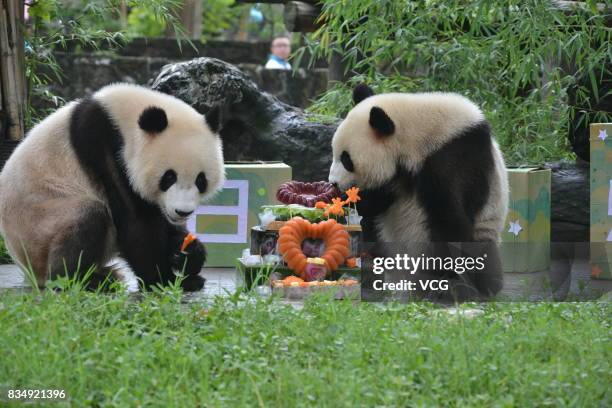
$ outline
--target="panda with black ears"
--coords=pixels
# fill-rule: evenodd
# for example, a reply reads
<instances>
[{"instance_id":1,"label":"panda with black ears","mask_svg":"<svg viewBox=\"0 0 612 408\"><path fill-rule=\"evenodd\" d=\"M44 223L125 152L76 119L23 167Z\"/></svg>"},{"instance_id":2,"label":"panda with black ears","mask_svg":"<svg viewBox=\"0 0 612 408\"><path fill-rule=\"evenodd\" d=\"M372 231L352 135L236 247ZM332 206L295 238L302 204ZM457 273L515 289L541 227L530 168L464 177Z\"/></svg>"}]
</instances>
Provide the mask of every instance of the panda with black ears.
<instances>
[{"instance_id":1,"label":"panda with black ears","mask_svg":"<svg viewBox=\"0 0 612 408\"><path fill-rule=\"evenodd\" d=\"M212 109L205 117L177 98L135 85L115 84L103 88L91 96L62 107L34 127L8 160L0 174L0 229L11 255L23 267L32 268L41 287L48 280L64 274L83 274L92 267L95 271L89 283L95 288L112 272L107 262L119 254L146 288L175 281L177 272L184 272L183 290L200 290L205 281L199 274L205 260L205 249L197 239L180 251L187 232L185 222L203 200L214 194L224 182L222 143L218 134L220 123L218 109Z\"/></svg>"},{"instance_id":2,"label":"panda with black ears","mask_svg":"<svg viewBox=\"0 0 612 408\"><path fill-rule=\"evenodd\" d=\"M460 242L491 243L487 246L489 261L486 273L480 273L470 282L480 294L489 295L497 293L503 285L501 266L497 245L505 220L508 203L508 189L505 165L500 149L491 135L490 127L480 109L465 97L451 93L395 93L375 95L367 85L361 84L354 89L353 98L356 105L339 126L332 139L333 161L328 180L343 189L353 186L360 187L362 200L357 204L358 213L363 216L364 240L389 243L437 243Z\"/></svg>"}]
</instances>

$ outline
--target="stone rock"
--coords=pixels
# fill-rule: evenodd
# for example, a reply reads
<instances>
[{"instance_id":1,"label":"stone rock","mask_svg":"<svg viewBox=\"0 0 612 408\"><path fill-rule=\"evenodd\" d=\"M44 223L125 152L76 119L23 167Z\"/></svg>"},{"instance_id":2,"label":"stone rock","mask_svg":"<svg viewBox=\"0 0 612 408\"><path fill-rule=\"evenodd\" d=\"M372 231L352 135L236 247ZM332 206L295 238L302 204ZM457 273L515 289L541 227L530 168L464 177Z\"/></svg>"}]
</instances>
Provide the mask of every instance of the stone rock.
<instances>
[{"instance_id":1,"label":"stone rock","mask_svg":"<svg viewBox=\"0 0 612 408\"><path fill-rule=\"evenodd\" d=\"M293 179L307 181L326 180L331 163L331 139L338 123L327 124L317 123L310 116L300 109L287 105L276 98L260 90L248 76L234 66L218 59L204 57L164 66L150 87L154 89L177 97L194 107L198 111L204 114L216 104L222 108L222 136L226 161L245 160L283 161L293 168Z\"/></svg>"},{"instance_id":2,"label":"stone rock","mask_svg":"<svg viewBox=\"0 0 612 408\"><path fill-rule=\"evenodd\" d=\"M551 191L551 242L588 242L590 225L590 198L589 175L589 164L581 160L574 162L560 161L544 165L552 170Z\"/></svg>"},{"instance_id":3,"label":"stone rock","mask_svg":"<svg viewBox=\"0 0 612 408\"><path fill-rule=\"evenodd\" d=\"M315 98L327 91L328 77L327 69L318 68L307 70L300 68L296 71L290 70L266 69L262 65L246 64L236 65L255 82L260 89L273 95L283 102L292 106L303 108L309 106Z\"/></svg>"}]
</instances>

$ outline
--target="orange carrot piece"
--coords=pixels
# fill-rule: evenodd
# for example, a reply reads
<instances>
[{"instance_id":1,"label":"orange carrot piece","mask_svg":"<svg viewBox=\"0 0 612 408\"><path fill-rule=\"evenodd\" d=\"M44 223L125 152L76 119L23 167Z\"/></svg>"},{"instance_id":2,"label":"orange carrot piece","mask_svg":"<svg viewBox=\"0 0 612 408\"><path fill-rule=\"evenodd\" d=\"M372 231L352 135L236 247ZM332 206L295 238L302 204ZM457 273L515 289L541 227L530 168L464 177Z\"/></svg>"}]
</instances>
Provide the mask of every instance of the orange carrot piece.
<instances>
[{"instance_id":1,"label":"orange carrot piece","mask_svg":"<svg viewBox=\"0 0 612 408\"><path fill-rule=\"evenodd\" d=\"M191 232L186 235L180 248L181 252L184 252L187 247L194 241L198 238L193 234Z\"/></svg>"},{"instance_id":2,"label":"orange carrot piece","mask_svg":"<svg viewBox=\"0 0 612 408\"><path fill-rule=\"evenodd\" d=\"M304 282L304 280L296 276L288 276L282 280L283 284L287 286L289 286L293 283L299 283L297 284Z\"/></svg>"}]
</instances>

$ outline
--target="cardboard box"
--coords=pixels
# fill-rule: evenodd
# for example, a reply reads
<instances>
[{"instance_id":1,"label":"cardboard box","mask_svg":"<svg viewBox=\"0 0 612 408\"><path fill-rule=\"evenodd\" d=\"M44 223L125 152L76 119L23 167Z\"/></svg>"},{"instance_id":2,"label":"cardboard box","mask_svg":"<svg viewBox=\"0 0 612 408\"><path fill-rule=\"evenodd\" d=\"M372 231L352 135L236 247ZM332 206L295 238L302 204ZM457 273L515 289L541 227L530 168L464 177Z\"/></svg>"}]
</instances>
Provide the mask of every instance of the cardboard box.
<instances>
[{"instance_id":1,"label":"cardboard box","mask_svg":"<svg viewBox=\"0 0 612 408\"><path fill-rule=\"evenodd\" d=\"M590 125L590 242L591 276L596 279L612 279L611 265L612 259L612 123L595 123Z\"/></svg>"},{"instance_id":2,"label":"cardboard box","mask_svg":"<svg viewBox=\"0 0 612 408\"><path fill-rule=\"evenodd\" d=\"M509 167L507 171L510 192L508 213L502 234L501 253L504 272L532 272L545 270L550 267L550 216L551 170L538 167L525 167L513 168Z\"/></svg>"},{"instance_id":3,"label":"cardboard box","mask_svg":"<svg viewBox=\"0 0 612 408\"><path fill-rule=\"evenodd\" d=\"M241 256L243 250L249 247L249 239L251 228L259 223L258 215L262 205L279 204L276 198L277 188L283 183L292 179L292 168L281 162L225 162L226 180L222 191L211 201L199 207L188 221L187 225L188 229L196 234L201 241L205 243L208 254L206 266L221 267L235 267L236 258Z\"/></svg>"}]
</instances>

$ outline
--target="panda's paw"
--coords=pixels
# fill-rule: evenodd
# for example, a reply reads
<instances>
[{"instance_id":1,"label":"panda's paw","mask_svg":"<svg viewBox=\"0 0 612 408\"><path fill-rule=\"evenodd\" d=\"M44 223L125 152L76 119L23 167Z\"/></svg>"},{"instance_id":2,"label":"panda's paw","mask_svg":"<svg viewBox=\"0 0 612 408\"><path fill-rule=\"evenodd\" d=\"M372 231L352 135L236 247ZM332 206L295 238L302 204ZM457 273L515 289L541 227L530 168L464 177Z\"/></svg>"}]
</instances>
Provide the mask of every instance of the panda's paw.
<instances>
[{"instance_id":1,"label":"panda's paw","mask_svg":"<svg viewBox=\"0 0 612 408\"><path fill-rule=\"evenodd\" d=\"M206 257L206 251L203 244L196 239L187 246L184 251L179 252L176 256L174 262L175 269L187 276L193 276L199 274L204 264Z\"/></svg>"},{"instance_id":2,"label":"panda's paw","mask_svg":"<svg viewBox=\"0 0 612 408\"><path fill-rule=\"evenodd\" d=\"M197 291L201 290L204 286L205 282L205 278L199 275L187 275L181 282L181 286L184 291Z\"/></svg>"}]
</instances>

